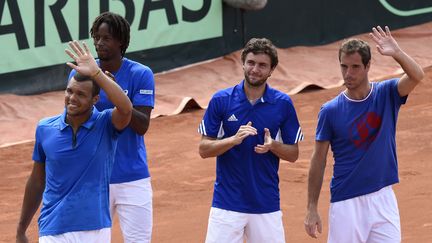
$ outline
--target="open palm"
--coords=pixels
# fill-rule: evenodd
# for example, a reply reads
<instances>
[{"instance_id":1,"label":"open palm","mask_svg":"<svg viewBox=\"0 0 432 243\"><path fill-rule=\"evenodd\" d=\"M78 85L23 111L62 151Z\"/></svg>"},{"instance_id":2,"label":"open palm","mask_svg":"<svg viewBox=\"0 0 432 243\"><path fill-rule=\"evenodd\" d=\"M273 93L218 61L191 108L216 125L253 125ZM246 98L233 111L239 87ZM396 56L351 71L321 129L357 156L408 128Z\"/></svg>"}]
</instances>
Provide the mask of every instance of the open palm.
<instances>
[{"instance_id":1,"label":"open palm","mask_svg":"<svg viewBox=\"0 0 432 243\"><path fill-rule=\"evenodd\" d=\"M376 44L377 49L382 55L389 56L394 56L400 49L397 43L394 38L393 38L389 29L388 26L385 26L385 31L379 26L372 28L372 33L370 33L371 38L372 38L377 45Z\"/></svg>"},{"instance_id":2,"label":"open palm","mask_svg":"<svg viewBox=\"0 0 432 243\"><path fill-rule=\"evenodd\" d=\"M91 76L99 70L99 68L97 64L88 47L84 42L82 48L78 42L79 41L71 41L73 42L69 42L69 46L73 51L73 52L67 49L65 51L76 63L76 65L72 63L68 62L67 65L74 69L83 75Z\"/></svg>"}]
</instances>

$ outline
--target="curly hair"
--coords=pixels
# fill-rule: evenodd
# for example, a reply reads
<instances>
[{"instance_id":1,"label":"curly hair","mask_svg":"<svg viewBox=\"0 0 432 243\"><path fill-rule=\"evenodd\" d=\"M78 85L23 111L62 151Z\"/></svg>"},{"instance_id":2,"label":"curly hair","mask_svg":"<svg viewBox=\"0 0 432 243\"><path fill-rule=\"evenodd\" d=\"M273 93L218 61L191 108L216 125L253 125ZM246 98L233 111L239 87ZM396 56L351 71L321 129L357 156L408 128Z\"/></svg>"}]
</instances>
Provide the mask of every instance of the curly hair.
<instances>
[{"instance_id":1,"label":"curly hair","mask_svg":"<svg viewBox=\"0 0 432 243\"><path fill-rule=\"evenodd\" d=\"M114 38L120 41L121 45L121 55L124 56L127 48L128 48L130 40L130 25L127 20L123 17L115 13L109 12L105 12L96 17L90 30L91 37L94 38L94 34L98 31L99 26L103 23L105 23L109 26L110 32Z\"/></svg>"}]
</instances>

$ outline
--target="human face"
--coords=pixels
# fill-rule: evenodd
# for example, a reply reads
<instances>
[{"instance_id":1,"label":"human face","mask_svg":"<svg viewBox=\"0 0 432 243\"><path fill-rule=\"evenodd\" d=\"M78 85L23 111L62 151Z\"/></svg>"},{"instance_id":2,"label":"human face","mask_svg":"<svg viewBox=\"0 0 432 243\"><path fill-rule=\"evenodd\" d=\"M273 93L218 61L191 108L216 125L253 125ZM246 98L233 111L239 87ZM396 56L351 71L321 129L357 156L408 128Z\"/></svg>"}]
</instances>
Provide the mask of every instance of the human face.
<instances>
[{"instance_id":1,"label":"human face","mask_svg":"<svg viewBox=\"0 0 432 243\"><path fill-rule=\"evenodd\" d=\"M99 59L103 61L117 60L121 59L121 42L112 36L108 23L102 23L97 30L93 35L93 40L96 51Z\"/></svg>"},{"instance_id":2,"label":"human face","mask_svg":"<svg viewBox=\"0 0 432 243\"><path fill-rule=\"evenodd\" d=\"M355 52L356 53L349 54L343 53L341 54L340 63L341 70L344 81L344 84L348 90L355 90L364 87L368 87L368 74L370 63L364 66L362 59L359 53Z\"/></svg>"},{"instance_id":3,"label":"human face","mask_svg":"<svg viewBox=\"0 0 432 243\"><path fill-rule=\"evenodd\" d=\"M245 60L243 64L243 68L245 77L245 80L247 84L253 87L259 87L265 84L268 77L270 77L274 69L271 66L271 61L270 57L266 54L261 53L257 55L251 52L246 55Z\"/></svg>"},{"instance_id":4,"label":"human face","mask_svg":"<svg viewBox=\"0 0 432 243\"><path fill-rule=\"evenodd\" d=\"M92 94L93 84L91 80L87 81L77 82L73 77L69 82L65 91L65 105L68 117L75 117L86 116L90 115L93 105L98 101L98 96L93 96Z\"/></svg>"}]
</instances>

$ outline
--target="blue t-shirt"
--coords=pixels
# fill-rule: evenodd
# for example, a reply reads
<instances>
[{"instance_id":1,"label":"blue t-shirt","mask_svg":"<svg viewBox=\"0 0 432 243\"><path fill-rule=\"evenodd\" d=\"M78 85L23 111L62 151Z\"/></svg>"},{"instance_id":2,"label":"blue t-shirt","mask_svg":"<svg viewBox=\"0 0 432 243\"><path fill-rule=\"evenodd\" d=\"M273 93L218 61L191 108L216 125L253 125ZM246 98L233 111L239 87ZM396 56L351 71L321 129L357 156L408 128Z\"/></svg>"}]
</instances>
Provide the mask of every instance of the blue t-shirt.
<instances>
[{"instance_id":1,"label":"blue t-shirt","mask_svg":"<svg viewBox=\"0 0 432 243\"><path fill-rule=\"evenodd\" d=\"M244 81L235 86L218 92L211 98L198 132L205 136L222 139L236 134L240 126L252 121L252 126L257 129L258 135L245 138L241 144L235 146L221 155L217 156L216 179L214 186L213 207L244 213L254 213L258 214L274 212L280 210L279 177L278 178L279 158L271 152L259 154L253 150L256 145L264 143L264 128L269 128L272 138L287 144L294 144L302 140L303 136L292 101L288 95L274 89L267 85L264 95L253 106L248 100L244 92Z\"/></svg>"},{"instance_id":2,"label":"blue t-shirt","mask_svg":"<svg viewBox=\"0 0 432 243\"><path fill-rule=\"evenodd\" d=\"M146 149L144 140L144 136L138 134L128 125L123 131L119 137L117 151L115 158L115 162L111 177L111 183L120 183L133 181L149 177L150 176L147 159ZM124 91L131 101L134 106L145 106L154 107L154 95L155 86L153 73L150 68L139 63L123 57L122 65L119 70L113 74L117 83ZM95 106L99 110L111 109L115 106L109 100L105 92L101 90L100 95L100 99ZM69 76L69 80L75 73L74 69Z\"/></svg>"},{"instance_id":3,"label":"blue t-shirt","mask_svg":"<svg viewBox=\"0 0 432 243\"><path fill-rule=\"evenodd\" d=\"M316 141L329 141L334 157L334 171L330 186L331 192L331 202L336 202L375 192L384 187L398 182L398 173L395 138L396 124L400 106L406 102L407 97L400 97L397 88L398 79L393 79L373 84L369 94L364 100L351 100L343 92L333 99L322 106L319 116L316 134Z\"/></svg>"},{"instance_id":4,"label":"blue t-shirt","mask_svg":"<svg viewBox=\"0 0 432 243\"><path fill-rule=\"evenodd\" d=\"M109 181L114 159L114 155L117 142L118 132L111 122L112 110L107 110L99 113L94 107L90 119L82 124L74 137L72 127L65 122L66 114L44 119L39 122L36 131L36 138L33 155L33 160L37 163L45 163L46 185L43 195L42 206L38 222L40 236L63 234L67 232L94 230L111 227L111 222L109 210Z\"/></svg>"}]
</instances>

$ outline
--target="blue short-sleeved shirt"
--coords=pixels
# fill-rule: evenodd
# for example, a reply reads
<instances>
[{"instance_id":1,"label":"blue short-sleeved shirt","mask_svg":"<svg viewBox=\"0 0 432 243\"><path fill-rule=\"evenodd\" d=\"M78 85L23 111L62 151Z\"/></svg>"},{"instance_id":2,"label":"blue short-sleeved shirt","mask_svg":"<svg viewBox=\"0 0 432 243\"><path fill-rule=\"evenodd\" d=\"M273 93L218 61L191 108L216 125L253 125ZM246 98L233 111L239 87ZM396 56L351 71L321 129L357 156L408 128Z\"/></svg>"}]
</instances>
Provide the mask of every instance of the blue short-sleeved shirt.
<instances>
[{"instance_id":1,"label":"blue short-sleeved shirt","mask_svg":"<svg viewBox=\"0 0 432 243\"><path fill-rule=\"evenodd\" d=\"M271 152L259 154L253 150L256 145L264 143L264 128L269 128L272 138L287 144L294 144L302 140L303 136L292 101L288 95L274 89L267 85L264 95L253 106L248 100L244 92L244 81L235 86L218 92L212 97L203 119L199 127L199 132L205 136L221 139L235 135L241 125L245 125L250 121L257 130L259 135L246 137L242 143L234 147L217 157L216 180L214 186L213 207L245 213L268 213L280 210L279 179L278 175L279 163L279 158Z\"/></svg>"},{"instance_id":2,"label":"blue short-sleeved shirt","mask_svg":"<svg viewBox=\"0 0 432 243\"><path fill-rule=\"evenodd\" d=\"M370 93L364 100L351 100L343 92L333 99L322 106L319 116L316 134L316 141L329 141L334 157L334 171L331 183L331 203L352 198L377 191L384 187L398 182L398 173L395 138L396 124L400 106L406 102L407 97L400 97L397 88L398 79L393 79L377 83L373 83Z\"/></svg>"},{"instance_id":3,"label":"blue short-sleeved shirt","mask_svg":"<svg viewBox=\"0 0 432 243\"><path fill-rule=\"evenodd\" d=\"M99 113L95 107L89 120L82 124L74 137L72 127L65 123L66 113L53 117L40 120L36 130L36 138L33 155L33 160L37 163L45 163L46 183L40 216L38 222L40 236L62 234L68 232L90 230L95 230L112 226L109 211L109 181L113 163L115 150L117 142L118 132L111 122L112 110L107 110Z\"/></svg>"},{"instance_id":4,"label":"blue short-sleeved shirt","mask_svg":"<svg viewBox=\"0 0 432 243\"><path fill-rule=\"evenodd\" d=\"M150 176L147 159L146 149L144 140L144 136L138 134L129 126L124 129L119 138L117 151L111 179L111 183L120 183L133 181L149 177ZM153 72L150 68L139 63L123 57L122 65L119 70L113 74L117 83L124 91L131 101L134 106L145 106L154 107L155 95L155 88ZM95 106L99 110L111 109L115 106L109 100L105 92L101 90L100 95L100 99ZM75 73L74 69L69 76L69 80Z\"/></svg>"}]
</instances>

